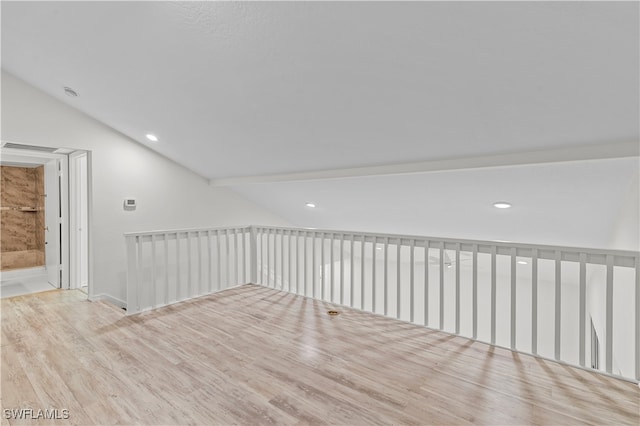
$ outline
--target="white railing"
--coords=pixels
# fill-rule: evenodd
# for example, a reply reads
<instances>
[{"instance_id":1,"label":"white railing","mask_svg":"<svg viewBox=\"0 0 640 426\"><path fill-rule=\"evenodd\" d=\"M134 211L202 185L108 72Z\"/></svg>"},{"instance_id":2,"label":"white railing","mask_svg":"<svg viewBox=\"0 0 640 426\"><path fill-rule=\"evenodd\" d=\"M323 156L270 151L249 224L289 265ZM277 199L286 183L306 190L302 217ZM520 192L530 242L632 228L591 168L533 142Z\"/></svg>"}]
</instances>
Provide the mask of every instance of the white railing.
<instances>
[{"instance_id":1,"label":"white railing","mask_svg":"<svg viewBox=\"0 0 640 426\"><path fill-rule=\"evenodd\" d=\"M448 239L338 231L256 227L258 284L435 328L492 344L583 367L596 369L612 375L638 380L640 373L640 277L639 253L633 252ZM591 356L591 349L599 346L601 353Z\"/></svg>"},{"instance_id":2,"label":"white railing","mask_svg":"<svg viewBox=\"0 0 640 426\"><path fill-rule=\"evenodd\" d=\"M418 324L518 351L636 381L640 378L640 254L636 252L536 245L324 230L268 227L236 228L127 234L129 259L128 312L133 313L249 282ZM242 235L234 246L230 235ZM233 270L242 272L241 279Z\"/></svg>"},{"instance_id":3,"label":"white railing","mask_svg":"<svg viewBox=\"0 0 640 426\"><path fill-rule=\"evenodd\" d=\"M133 314L208 294L250 282L251 264L251 227L233 227L228 228L192 229L125 234L127 249L128 266L127 285L127 314Z\"/></svg>"}]
</instances>

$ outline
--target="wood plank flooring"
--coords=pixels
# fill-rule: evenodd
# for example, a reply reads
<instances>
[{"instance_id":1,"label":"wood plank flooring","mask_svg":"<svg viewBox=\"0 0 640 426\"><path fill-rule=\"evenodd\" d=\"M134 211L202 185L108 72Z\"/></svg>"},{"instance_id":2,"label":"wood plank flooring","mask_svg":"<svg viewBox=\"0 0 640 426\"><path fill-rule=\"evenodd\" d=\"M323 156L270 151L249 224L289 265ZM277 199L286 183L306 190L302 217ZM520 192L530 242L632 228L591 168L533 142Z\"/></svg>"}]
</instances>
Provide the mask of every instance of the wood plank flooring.
<instances>
[{"instance_id":1,"label":"wood plank flooring","mask_svg":"<svg viewBox=\"0 0 640 426\"><path fill-rule=\"evenodd\" d=\"M126 317L121 309L102 302L88 302L80 291L54 291L2 300L1 376L2 424L284 424L329 424L352 425L400 424L623 424L638 425L640 389L634 384L584 371L379 316L341 308L339 316L328 316L329 304L257 286L248 285L137 316ZM4 409L69 409L69 419L25 421L5 418Z\"/></svg>"}]
</instances>

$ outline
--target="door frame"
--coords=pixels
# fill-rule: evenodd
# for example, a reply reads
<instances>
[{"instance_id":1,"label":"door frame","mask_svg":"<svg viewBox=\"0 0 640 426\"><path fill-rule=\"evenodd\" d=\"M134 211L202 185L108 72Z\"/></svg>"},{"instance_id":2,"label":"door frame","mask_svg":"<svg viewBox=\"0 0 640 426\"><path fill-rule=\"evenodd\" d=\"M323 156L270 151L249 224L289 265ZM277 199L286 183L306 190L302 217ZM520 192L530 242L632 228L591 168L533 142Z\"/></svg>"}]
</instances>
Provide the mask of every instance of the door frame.
<instances>
[{"instance_id":1,"label":"door frame","mask_svg":"<svg viewBox=\"0 0 640 426\"><path fill-rule=\"evenodd\" d=\"M62 222L60 239L62 248L60 253L61 259L59 273L60 279L59 284L62 289L71 289L70 270L71 241L78 239L76 233L71 230L69 225L70 201L69 154L78 151L87 152L87 192L88 258L88 288L89 296L92 296L93 268L91 244L92 240L92 204L91 153L87 151L62 148L54 152L45 152L33 150L1 147L2 161L18 164L23 163L39 163L43 164L52 159L60 159L60 195L62 215ZM1 141L3 145L8 141Z\"/></svg>"}]
</instances>

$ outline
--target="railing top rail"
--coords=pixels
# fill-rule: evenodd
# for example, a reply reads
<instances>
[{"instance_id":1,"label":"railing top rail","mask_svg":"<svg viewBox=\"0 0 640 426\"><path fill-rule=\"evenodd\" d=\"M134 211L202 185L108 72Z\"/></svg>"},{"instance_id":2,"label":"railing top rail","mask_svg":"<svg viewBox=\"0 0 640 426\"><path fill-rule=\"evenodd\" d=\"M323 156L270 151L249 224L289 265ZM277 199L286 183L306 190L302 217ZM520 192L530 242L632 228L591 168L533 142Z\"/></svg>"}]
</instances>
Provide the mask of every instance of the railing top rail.
<instances>
[{"instance_id":1,"label":"railing top rail","mask_svg":"<svg viewBox=\"0 0 640 426\"><path fill-rule=\"evenodd\" d=\"M240 230L247 230L253 227L249 225L242 225L240 226L224 226L216 227L194 228L173 229L165 230L159 230L136 232L128 232L124 233L124 237L146 236L155 235L170 234L192 232L196 232L215 231L231 229Z\"/></svg>"},{"instance_id":2,"label":"railing top rail","mask_svg":"<svg viewBox=\"0 0 640 426\"><path fill-rule=\"evenodd\" d=\"M460 239L413 235L376 233L355 231L334 230L315 228L286 227L268 226L254 226L258 229L285 230L319 234L332 234L365 237L374 237L384 239L400 239L436 242L456 243L467 245L491 246L511 248L534 249L548 251L555 251L579 253L598 255L611 255L621 257L640 258L640 252L636 251L579 247L532 244L511 242L506 242L483 240L476 240Z\"/></svg>"}]
</instances>

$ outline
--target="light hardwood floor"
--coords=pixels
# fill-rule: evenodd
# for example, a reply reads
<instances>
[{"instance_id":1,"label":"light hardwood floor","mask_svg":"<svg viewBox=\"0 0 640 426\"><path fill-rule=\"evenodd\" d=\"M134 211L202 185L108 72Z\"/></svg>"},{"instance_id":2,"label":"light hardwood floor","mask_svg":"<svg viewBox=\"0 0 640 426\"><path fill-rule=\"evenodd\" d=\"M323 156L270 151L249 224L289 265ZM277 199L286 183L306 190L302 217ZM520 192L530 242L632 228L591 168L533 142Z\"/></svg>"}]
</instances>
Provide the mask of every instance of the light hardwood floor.
<instances>
[{"instance_id":1,"label":"light hardwood floor","mask_svg":"<svg viewBox=\"0 0 640 426\"><path fill-rule=\"evenodd\" d=\"M584 371L379 316L341 308L335 317L325 314L333 305L257 286L249 285L133 317L125 317L123 311L103 302L88 302L80 291L54 291L2 300L1 378L2 408L54 408L70 410L69 420L32 422L42 424L349 424L639 424L640 389L634 384ZM1 424L23 424L30 423L4 419Z\"/></svg>"}]
</instances>

